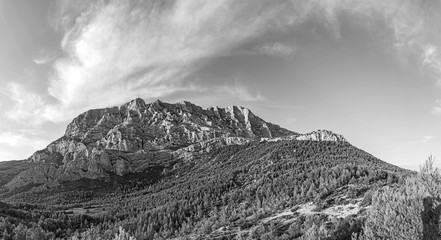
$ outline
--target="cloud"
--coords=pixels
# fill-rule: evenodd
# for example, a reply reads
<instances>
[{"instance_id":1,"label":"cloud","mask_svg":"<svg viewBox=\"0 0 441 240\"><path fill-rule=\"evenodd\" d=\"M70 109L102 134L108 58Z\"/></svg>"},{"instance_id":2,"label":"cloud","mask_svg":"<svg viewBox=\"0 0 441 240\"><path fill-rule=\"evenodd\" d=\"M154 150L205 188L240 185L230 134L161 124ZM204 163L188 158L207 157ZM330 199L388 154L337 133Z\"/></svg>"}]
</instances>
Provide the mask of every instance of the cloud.
<instances>
[{"instance_id":1,"label":"cloud","mask_svg":"<svg viewBox=\"0 0 441 240\"><path fill-rule=\"evenodd\" d=\"M243 84L241 82L237 77L233 81L227 82L222 86L216 88L214 91L216 93L225 95L225 94L229 97L235 98L239 99L243 101L266 101L265 97L259 93L253 93Z\"/></svg>"},{"instance_id":2,"label":"cloud","mask_svg":"<svg viewBox=\"0 0 441 240\"><path fill-rule=\"evenodd\" d=\"M340 13L346 12L376 23L379 18L385 21L394 38L392 44L402 55L417 54L427 54L422 64L429 66L435 72L439 67L438 55L426 48L428 35L423 23L435 14L426 17L426 11L420 11L424 7L422 1L380 1L372 0L278 1L245 0L240 2L231 0L209 1L190 0L172 1L144 1L113 0L109 1L81 1L77 3L62 1L58 5L58 29L65 31L61 47L67 57L57 60L54 66L56 73L50 82L49 93L60 102L59 109L82 109L93 106L116 104L138 95L151 94L155 98L168 95L185 88L184 78L204 65L204 62L217 56L226 54L238 45L271 31L289 31L302 23L308 18L320 18L325 26L332 30L336 38L341 38ZM286 56L294 54L296 49L278 42L270 42L257 49L265 54Z\"/></svg>"},{"instance_id":3,"label":"cloud","mask_svg":"<svg viewBox=\"0 0 441 240\"><path fill-rule=\"evenodd\" d=\"M43 122L42 116L46 108L45 100L39 95L31 92L25 89L22 85L14 83L9 83L2 89L0 89L1 92L6 95L12 100L14 104L11 109L7 110L6 114L9 118L18 122L36 124Z\"/></svg>"},{"instance_id":4,"label":"cloud","mask_svg":"<svg viewBox=\"0 0 441 240\"><path fill-rule=\"evenodd\" d=\"M297 120L297 117L293 116L290 116L283 120L283 124L288 126L297 122L298 118Z\"/></svg>"},{"instance_id":5,"label":"cloud","mask_svg":"<svg viewBox=\"0 0 441 240\"><path fill-rule=\"evenodd\" d=\"M36 115L42 116L40 121L64 121L87 109L120 104L137 96L145 98L160 98L184 91L200 91L210 89L202 79L197 86L186 78L215 58L231 54L237 47L261 37L268 40L254 49L264 54L280 56L295 56L298 47L284 44L269 37L275 33L286 33L295 30L309 19L319 21L338 40L342 38L342 13L366 23L366 30L376 34L378 22L383 22L393 39L383 38L399 57L406 59L413 55L420 56L421 66L435 75L441 75L438 49L440 36L432 29L437 28L436 24L428 24L439 18L436 10L430 13L431 5L424 1L402 0L379 1L375 0L276 0L272 1L256 0L226 0L212 1L194 0L144 1L140 0L78 1L61 0L56 2L50 14L52 26L63 35L60 45L60 51L53 60L53 55L43 53L33 60L38 64L51 64L53 71L47 91L48 96L29 93L25 96L9 93L15 103L14 107L9 113L10 117L20 120L31 119ZM248 83L232 84L227 81L217 83L218 93L229 95L235 94L249 101L263 100L264 96L257 94L250 94ZM56 98L56 103L45 101L49 98Z\"/></svg>"},{"instance_id":6,"label":"cloud","mask_svg":"<svg viewBox=\"0 0 441 240\"><path fill-rule=\"evenodd\" d=\"M260 1L251 5L250 1L240 2L228 0L214 2L200 1L180 1L174 2L152 1L101 1L92 3L84 12L75 17L75 21L67 20L62 23L65 32L61 47L65 52L67 57L58 59L54 64L55 74L49 86L49 93L59 101L59 109L81 109L93 106L118 104L137 95L155 98L168 95L186 88L185 77L203 65L203 60L228 51L244 41L267 30L271 19L275 19L280 9L279 5L272 6ZM66 11L68 3L63 3L61 12Z\"/></svg>"},{"instance_id":7,"label":"cloud","mask_svg":"<svg viewBox=\"0 0 441 240\"><path fill-rule=\"evenodd\" d=\"M437 99L435 102L435 106L432 109L431 113L435 115L441 115L441 99Z\"/></svg>"},{"instance_id":8,"label":"cloud","mask_svg":"<svg viewBox=\"0 0 441 240\"><path fill-rule=\"evenodd\" d=\"M372 0L366 2L371 2L374 11L384 16L386 23L392 31L394 37L394 41L393 45L395 53L401 58L400 60L410 65L416 64L423 68L424 74L434 80L441 87L441 57L438 50L441 43L441 33L434 24L441 21L441 17L439 16L440 4L435 1L402 1L398 0L386 1L378 1ZM408 60L413 58L413 55L422 62L413 62Z\"/></svg>"},{"instance_id":9,"label":"cloud","mask_svg":"<svg viewBox=\"0 0 441 240\"><path fill-rule=\"evenodd\" d=\"M384 49L380 49L394 56L400 62L410 67L416 66L423 69L423 75L428 76L437 82L441 88L441 56L438 49L441 45L441 32L437 25L441 20L439 13L441 9L441 4L437 1L413 0L391 0L387 1L369 0L314 0L305 2L299 1L309 6L303 9L309 12L306 16L314 15L322 21L324 26L333 33L335 40L341 40L342 36L341 23L350 16L350 21L356 20L362 22L369 36L376 39ZM414 59L421 59L421 62L414 61Z\"/></svg>"},{"instance_id":10,"label":"cloud","mask_svg":"<svg viewBox=\"0 0 441 240\"><path fill-rule=\"evenodd\" d=\"M293 47L277 42L272 42L274 43L269 43L262 46L259 46L255 49L258 53L273 56L291 57L292 56L296 53L296 49Z\"/></svg>"},{"instance_id":11,"label":"cloud","mask_svg":"<svg viewBox=\"0 0 441 240\"><path fill-rule=\"evenodd\" d=\"M408 144L421 144L426 143L434 139L436 137L429 135L425 136L423 136L421 140L417 140L408 142Z\"/></svg>"},{"instance_id":12,"label":"cloud","mask_svg":"<svg viewBox=\"0 0 441 240\"><path fill-rule=\"evenodd\" d=\"M424 47L422 64L429 69L432 76L434 78L437 80L437 84L440 88L441 86L441 60L439 52L437 47L431 44L429 44Z\"/></svg>"},{"instance_id":13,"label":"cloud","mask_svg":"<svg viewBox=\"0 0 441 240\"><path fill-rule=\"evenodd\" d=\"M57 56L57 52L53 50L46 49L42 49L38 54L33 60L35 64L39 65L43 65L51 63Z\"/></svg>"},{"instance_id":14,"label":"cloud","mask_svg":"<svg viewBox=\"0 0 441 240\"><path fill-rule=\"evenodd\" d=\"M12 160L23 159L29 157L32 152L38 149L43 149L49 142L46 140L35 136L34 133L23 129L24 130L10 131L4 131L0 132L0 161L8 160Z\"/></svg>"},{"instance_id":15,"label":"cloud","mask_svg":"<svg viewBox=\"0 0 441 240\"><path fill-rule=\"evenodd\" d=\"M27 134L22 132L15 132L8 131L4 132L0 132L0 144L5 145L12 147L30 147L34 149L41 149L45 147L48 143L49 142L45 140L37 137L31 137Z\"/></svg>"}]
</instances>

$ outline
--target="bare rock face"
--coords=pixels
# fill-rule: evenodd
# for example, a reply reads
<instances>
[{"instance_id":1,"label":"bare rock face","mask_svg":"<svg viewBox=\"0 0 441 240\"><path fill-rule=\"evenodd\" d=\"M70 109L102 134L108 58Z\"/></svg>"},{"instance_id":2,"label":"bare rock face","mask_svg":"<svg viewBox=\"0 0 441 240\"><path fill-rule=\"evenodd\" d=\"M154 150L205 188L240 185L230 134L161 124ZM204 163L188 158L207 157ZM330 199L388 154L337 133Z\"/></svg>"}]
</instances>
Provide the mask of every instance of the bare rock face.
<instances>
[{"instance_id":1,"label":"bare rock face","mask_svg":"<svg viewBox=\"0 0 441 240\"><path fill-rule=\"evenodd\" d=\"M131 152L141 150L149 150L180 147L214 138L225 137L239 137L257 139L264 137L268 138L296 134L273 124L268 123L256 116L247 108L234 106L225 108L213 107L204 109L189 102L185 102L174 104L165 103L158 100L152 103L147 104L139 98L119 107L91 110L84 113L77 117L68 125L64 138L82 143L89 147L104 149L111 149Z\"/></svg>"},{"instance_id":2,"label":"bare rock face","mask_svg":"<svg viewBox=\"0 0 441 240\"><path fill-rule=\"evenodd\" d=\"M131 173L142 172L158 163L164 163L181 160L195 160L197 156L221 147L234 144L245 144L255 140L267 139L271 141L288 140L335 141L347 141L341 136L325 130L321 130L307 134L299 134L265 121L252 113L248 108L233 106L224 108L212 107L205 109L189 102L182 102L173 104L157 101L150 103L145 103L143 99L138 98L121 106L102 109L90 110L76 117L67 127L65 133L62 137L48 145L45 149L36 152L27 160L36 165L21 173L6 186L11 189L31 184L39 184L54 181L59 182L77 180L83 178L95 179L107 177L110 173L122 176Z\"/></svg>"}]
</instances>

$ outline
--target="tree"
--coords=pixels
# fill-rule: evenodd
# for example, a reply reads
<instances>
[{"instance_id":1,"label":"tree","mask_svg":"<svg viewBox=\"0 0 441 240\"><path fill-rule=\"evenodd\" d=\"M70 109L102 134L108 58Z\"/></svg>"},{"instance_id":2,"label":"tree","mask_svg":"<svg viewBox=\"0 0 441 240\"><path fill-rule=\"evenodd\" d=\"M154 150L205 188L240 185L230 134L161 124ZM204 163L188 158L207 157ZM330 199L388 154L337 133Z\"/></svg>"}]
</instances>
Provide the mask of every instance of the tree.
<instances>
[{"instance_id":1,"label":"tree","mask_svg":"<svg viewBox=\"0 0 441 240\"><path fill-rule=\"evenodd\" d=\"M408 177L403 184L381 189L372 196L372 207L368 210L366 219L361 236L353 236L353 239L365 240L378 239L404 240L423 239L440 239L439 232L439 216L441 212L441 171L433 166L434 161L433 157L430 157L423 165L418 175Z\"/></svg>"},{"instance_id":2,"label":"tree","mask_svg":"<svg viewBox=\"0 0 441 240\"><path fill-rule=\"evenodd\" d=\"M13 231L14 237L14 239L19 240L26 240L27 227L24 225L20 223L17 227L15 227Z\"/></svg>"},{"instance_id":3,"label":"tree","mask_svg":"<svg viewBox=\"0 0 441 240\"><path fill-rule=\"evenodd\" d=\"M112 239L115 240L135 240L137 239L133 237L121 227L119 227L119 232L114 235L116 236Z\"/></svg>"},{"instance_id":4,"label":"tree","mask_svg":"<svg viewBox=\"0 0 441 240\"><path fill-rule=\"evenodd\" d=\"M323 240L327 238L329 234L328 232L323 224L319 225L319 226L314 223L303 235L300 239L303 240Z\"/></svg>"},{"instance_id":5,"label":"tree","mask_svg":"<svg viewBox=\"0 0 441 240\"><path fill-rule=\"evenodd\" d=\"M46 237L43 230L42 229L38 227L33 227L35 228L29 228L26 233L26 239L33 240L42 240L46 239Z\"/></svg>"}]
</instances>

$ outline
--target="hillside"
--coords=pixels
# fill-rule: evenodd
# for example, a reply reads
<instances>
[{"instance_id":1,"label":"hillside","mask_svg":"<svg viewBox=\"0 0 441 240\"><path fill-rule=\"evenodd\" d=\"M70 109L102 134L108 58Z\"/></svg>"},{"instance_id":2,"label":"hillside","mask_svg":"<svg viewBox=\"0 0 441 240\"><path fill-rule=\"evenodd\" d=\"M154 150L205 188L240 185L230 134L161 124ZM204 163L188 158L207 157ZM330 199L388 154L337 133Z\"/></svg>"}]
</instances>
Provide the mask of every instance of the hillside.
<instances>
[{"instance_id":1,"label":"hillside","mask_svg":"<svg viewBox=\"0 0 441 240\"><path fill-rule=\"evenodd\" d=\"M214 108L204 109L188 102L171 104L160 102L146 103L139 98L119 107L94 110L81 114L70 123L62 137L24 161L1 165L11 167L1 180L3 185L1 199L11 205L9 212L3 213L11 227L0 228L15 236L12 226L39 231L45 236L64 238L75 236L86 239L111 239L121 226L123 233L139 239L295 239L306 235L315 226L324 225L332 233L330 239L350 239L352 232L360 232L365 212L371 204L373 191L387 185L391 186L400 182L403 176L411 173L380 160L353 146L342 136L326 130L320 130L306 134L300 134L264 121L244 107Z\"/></svg>"}]
</instances>

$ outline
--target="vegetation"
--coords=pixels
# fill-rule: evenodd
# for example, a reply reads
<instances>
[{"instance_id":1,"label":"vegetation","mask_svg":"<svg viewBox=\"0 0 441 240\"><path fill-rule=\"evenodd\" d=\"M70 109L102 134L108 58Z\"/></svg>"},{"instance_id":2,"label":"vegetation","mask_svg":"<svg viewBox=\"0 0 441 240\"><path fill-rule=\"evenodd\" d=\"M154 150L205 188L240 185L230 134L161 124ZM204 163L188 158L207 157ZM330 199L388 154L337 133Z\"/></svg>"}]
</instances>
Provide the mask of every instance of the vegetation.
<instances>
[{"instance_id":1,"label":"vegetation","mask_svg":"<svg viewBox=\"0 0 441 240\"><path fill-rule=\"evenodd\" d=\"M352 239L441 239L439 228L439 222L441 210L441 171L433 166L434 161L431 156L422 167L418 175L407 178L403 184L393 187L386 187L375 193L372 199L372 208L368 211L362 233L355 235Z\"/></svg>"},{"instance_id":2,"label":"vegetation","mask_svg":"<svg viewBox=\"0 0 441 240\"><path fill-rule=\"evenodd\" d=\"M368 239L421 239L432 226L421 214L431 214L439 210L441 188L437 187L441 180L439 172L433 168L430 162L424 166L421 174L417 175L381 161L346 142L283 141L279 142L253 142L242 146L235 145L223 147L191 161L179 161L169 166L154 166L143 174L123 179L116 177L105 180L83 180L49 188L40 186L18 194L4 195L6 203L0 206L0 236L4 239L181 239ZM321 214L301 216L283 225L263 220L282 210L295 208L311 201L325 209L336 192L356 198L363 198L363 205L373 205L362 217L354 215L332 220Z\"/></svg>"},{"instance_id":3,"label":"vegetation","mask_svg":"<svg viewBox=\"0 0 441 240\"><path fill-rule=\"evenodd\" d=\"M32 164L25 161L3 161L5 162L0 162L0 186L3 186L10 181L18 174L23 171L29 168ZM5 192L6 190L7 189L1 188L0 189L0 194Z\"/></svg>"}]
</instances>

